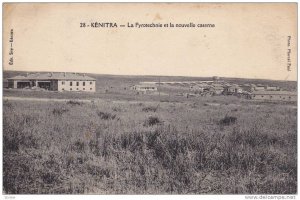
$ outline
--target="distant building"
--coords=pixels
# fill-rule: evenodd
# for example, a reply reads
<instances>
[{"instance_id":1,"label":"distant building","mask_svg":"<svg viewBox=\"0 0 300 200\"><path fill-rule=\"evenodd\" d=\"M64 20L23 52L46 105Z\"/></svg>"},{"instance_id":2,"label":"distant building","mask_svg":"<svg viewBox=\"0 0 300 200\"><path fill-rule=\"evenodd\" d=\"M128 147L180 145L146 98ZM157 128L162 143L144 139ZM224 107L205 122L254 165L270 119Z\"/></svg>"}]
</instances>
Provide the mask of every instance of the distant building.
<instances>
[{"instance_id":1,"label":"distant building","mask_svg":"<svg viewBox=\"0 0 300 200\"><path fill-rule=\"evenodd\" d=\"M218 82L220 79L221 78L217 76L213 76L212 79L214 82Z\"/></svg>"},{"instance_id":2,"label":"distant building","mask_svg":"<svg viewBox=\"0 0 300 200\"><path fill-rule=\"evenodd\" d=\"M296 102L297 100L297 94L296 92L286 91L255 91L251 94L251 98L255 100L264 100L281 101L292 101Z\"/></svg>"},{"instance_id":3,"label":"distant building","mask_svg":"<svg viewBox=\"0 0 300 200\"><path fill-rule=\"evenodd\" d=\"M265 86L260 85L256 85L258 86L255 86L254 90L257 91L264 91L265 90Z\"/></svg>"},{"instance_id":4,"label":"distant building","mask_svg":"<svg viewBox=\"0 0 300 200\"><path fill-rule=\"evenodd\" d=\"M212 86L210 89L211 92L216 95L219 95L223 93L224 89L222 86Z\"/></svg>"},{"instance_id":5,"label":"distant building","mask_svg":"<svg viewBox=\"0 0 300 200\"><path fill-rule=\"evenodd\" d=\"M253 92L255 87L255 85L249 84L244 84L239 86L241 87L243 91L249 92Z\"/></svg>"},{"instance_id":6,"label":"distant building","mask_svg":"<svg viewBox=\"0 0 300 200\"><path fill-rule=\"evenodd\" d=\"M233 86L228 86L224 88L224 94L228 95L233 94L239 94L243 92L243 89L240 87L236 85L231 85Z\"/></svg>"},{"instance_id":7,"label":"distant building","mask_svg":"<svg viewBox=\"0 0 300 200\"><path fill-rule=\"evenodd\" d=\"M200 94L204 92L205 88L201 86L197 85L193 86L190 87L191 92L193 92L195 94Z\"/></svg>"},{"instance_id":8,"label":"distant building","mask_svg":"<svg viewBox=\"0 0 300 200\"><path fill-rule=\"evenodd\" d=\"M145 93L153 91L157 91L158 90L156 85L154 84L140 84L133 86L132 89L138 91Z\"/></svg>"},{"instance_id":9,"label":"distant building","mask_svg":"<svg viewBox=\"0 0 300 200\"><path fill-rule=\"evenodd\" d=\"M47 90L56 91L76 91L95 92L96 88L96 79L90 77L85 75L85 74L52 72L54 73L38 73L28 74L25 76L16 76L8 79L8 87L17 89L18 88L39 88Z\"/></svg>"},{"instance_id":10,"label":"distant building","mask_svg":"<svg viewBox=\"0 0 300 200\"><path fill-rule=\"evenodd\" d=\"M267 86L260 84L259 84L255 86L254 89L256 91L265 91L263 90L270 91L276 91L280 90L280 87L274 86Z\"/></svg>"},{"instance_id":11,"label":"distant building","mask_svg":"<svg viewBox=\"0 0 300 200\"><path fill-rule=\"evenodd\" d=\"M276 86L266 86L265 89L269 91L276 91L280 90L280 88Z\"/></svg>"}]
</instances>

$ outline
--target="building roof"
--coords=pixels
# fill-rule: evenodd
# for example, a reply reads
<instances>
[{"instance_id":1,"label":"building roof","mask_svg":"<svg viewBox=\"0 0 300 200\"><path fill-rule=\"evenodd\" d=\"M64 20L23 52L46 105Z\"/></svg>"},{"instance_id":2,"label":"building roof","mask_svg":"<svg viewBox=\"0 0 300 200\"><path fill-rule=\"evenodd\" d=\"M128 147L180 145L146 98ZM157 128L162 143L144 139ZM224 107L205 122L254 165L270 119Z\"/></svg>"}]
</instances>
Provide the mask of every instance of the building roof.
<instances>
[{"instance_id":1,"label":"building roof","mask_svg":"<svg viewBox=\"0 0 300 200\"><path fill-rule=\"evenodd\" d=\"M52 73L35 73L29 74L25 76L20 76L20 75L13 77L7 79L11 80L97 80L93 78L85 75L85 74L72 73L54 72Z\"/></svg>"},{"instance_id":2,"label":"building roof","mask_svg":"<svg viewBox=\"0 0 300 200\"><path fill-rule=\"evenodd\" d=\"M267 88L278 88L278 86L267 86Z\"/></svg>"},{"instance_id":3,"label":"building roof","mask_svg":"<svg viewBox=\"0 0 300 200\"><path fill-rule=\"evenodd\" d=\"M289 91L256 91L252 92L252 94L257 95L286 95L297 96L297 92Z\"/></svg>"}]
</instances>

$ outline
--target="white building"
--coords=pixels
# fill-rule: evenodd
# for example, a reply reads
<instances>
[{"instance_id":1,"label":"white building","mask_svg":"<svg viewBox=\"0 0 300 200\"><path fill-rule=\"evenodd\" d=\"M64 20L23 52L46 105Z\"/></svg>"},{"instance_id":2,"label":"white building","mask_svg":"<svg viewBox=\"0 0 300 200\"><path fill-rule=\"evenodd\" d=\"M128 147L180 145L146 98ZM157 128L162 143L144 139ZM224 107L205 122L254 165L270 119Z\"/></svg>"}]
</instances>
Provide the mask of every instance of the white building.
<instances>
[{"instance_id":1,"label":"white building","mask_svg":"<svg viewBox=\"0 0 300 200\"><path fill-rule=\"evenodd\" d=\"M28 74L25 76L16 76L8 79L8 88L32 88L36 87L46 89L44 90L59 91L76 91L95 92L96 88L96 79L89 77L84 74L72 73L66 73L55 72L51 73L38 73Z\"/></svg>"}]
</instances>

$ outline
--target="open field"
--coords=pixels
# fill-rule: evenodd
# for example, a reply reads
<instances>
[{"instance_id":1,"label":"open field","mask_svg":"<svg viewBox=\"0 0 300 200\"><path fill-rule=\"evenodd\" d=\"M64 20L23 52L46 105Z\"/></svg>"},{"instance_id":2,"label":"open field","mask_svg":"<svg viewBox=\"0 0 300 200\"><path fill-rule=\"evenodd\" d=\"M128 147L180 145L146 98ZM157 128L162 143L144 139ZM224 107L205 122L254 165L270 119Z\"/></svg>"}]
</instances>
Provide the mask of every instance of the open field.
<instances>
[{"instance_id":1,"label":"open field","mask_svg":"<svg viewBox=\"0 0 300 200\"><path fill-rule=\"evenodd\" d=\"M3 111L3 184L5 193L22 194L59 193L118 194L259 194L295 194L297 190L297 111L296 104L272 103L256 102L229 96L211 97L197 99L175 98L160 102L152 96L136 97L129 95L125 98L121 95L119 99L109 93L107 98L94 102L65 101L57 102L4 100ZM24 93L10 96L29 96L30 92ZM76 94L66 94L71 100ZM84 98L97 98L87 96Z\"/></svg>"}]
</instances>

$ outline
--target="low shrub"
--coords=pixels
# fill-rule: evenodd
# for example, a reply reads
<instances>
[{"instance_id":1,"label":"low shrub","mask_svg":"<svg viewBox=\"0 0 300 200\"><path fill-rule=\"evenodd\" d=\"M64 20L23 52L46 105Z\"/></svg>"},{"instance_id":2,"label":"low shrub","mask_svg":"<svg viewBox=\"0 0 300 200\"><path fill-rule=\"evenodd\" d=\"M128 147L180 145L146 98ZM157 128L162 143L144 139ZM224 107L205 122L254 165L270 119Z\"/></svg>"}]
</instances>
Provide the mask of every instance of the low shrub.
<instances>
[{"instance_id":1,"label":"low shrub","mask_svg":"<svg viewBox=\"0 0 300 200\"><path fill-rule=\"evenodd\" d=\"M68 109L62 108L54 108L52 112L53 114L59 116L69 111Z\"/></svg>"},{"instance_id":2,"label":"low shrub","mask_svg":"<svg viewBox=\"0 0 300 200\"><path fill-rule=\"evenodd\" d=\"M227 126L231 125L232 124L236 123L237 119L236 117L229 116L225 116L224 118L220 120L220 125Z\"/></svg>"},{"instance_id":3,"label":"low shrub","mask_svg":"<svg viewBox=\"0 0 300 200\"><path fill-rule=\"evenodd\" d=\"M114 107L111 109L115 112L122 112L122 109L119 107Z\"/></svg>"},{"instance_id":4,"label":"low shrub","mask_svg":"<svg viewBox=\"0 0 300 200\"><path fill-rule=\"evenodd\" d=\"M97 114L101 119L106 120L112 120L116 118L116 114L112 114L107 112L98 111Z\"/></svg>"},{"instance_id":5,"label":"low shrub","mask_svg":"<svg viewBox=\"0 0 300 200\"><path fill-rule=\"evenodd\" d=\"M68 103L66 104L74 106L77 105L82 105L82 103L77 101L70 100L66 102Z\"/></svg>"},{"instance_id":6,"label":"low shrub","mask_svg":"<svg viewBox=\"0 0 300 200\"><path fill-rule=\"evenodd\" d=\"M73 146L73 150L75 150L77 152L83 152L85 147L85 146L84 142L83 142L79 140L75 142Z\"/></svg>"},{"instance_id":7,"label":"low shrub","mask_svg":"<svg viewBox=\"0 0 300 200\"><path fill-rule=\"evenodd\" d=\"M142 108L142 111L145 112L156 112L158 107L150 106L148 107L146 107Z\"/></svg>"},{"instance_id":8,"label":"low shrub","mask_svg":"<svg viewBox=\"0 0 300 200\"><path fill-rule=\"evenodd\" d=\"M149 126L153 126L159 124L163 123L162 122L159 118L154 116L151 116L145 120L143 125L147 127Z\"/></svg>"}]
</instances>

